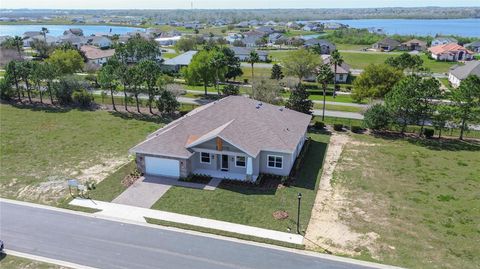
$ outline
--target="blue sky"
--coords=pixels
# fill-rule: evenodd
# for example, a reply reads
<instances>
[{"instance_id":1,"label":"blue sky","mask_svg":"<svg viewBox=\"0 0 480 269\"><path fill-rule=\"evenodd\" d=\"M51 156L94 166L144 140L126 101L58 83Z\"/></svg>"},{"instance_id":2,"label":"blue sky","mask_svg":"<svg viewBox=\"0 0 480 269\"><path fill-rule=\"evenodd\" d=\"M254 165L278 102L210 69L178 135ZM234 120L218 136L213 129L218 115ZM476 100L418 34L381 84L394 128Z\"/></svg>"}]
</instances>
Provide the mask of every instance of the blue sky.
<instances>
[{"instance_id":1,"label":"blue sky","mask_svg":"<svg viewBox=\"0 0 480 269\"><path fill-rule=\"evenodd\" d=\"M370 0L366 1L356 0L255 0L225 0L221 1L209 0L193 0L193 4L194 8L212 9L230 9L235 8L239 9L258 8L348 8L371 7L393 7L398 6L407 7L430 6L480 6L480 0L459 0L455 1L449 0L404 0L400 1L396 0ZM56 0L0 0L0 8L32 8L55 9L189 9L191 4L192 0L82 0L78 1Z\"/></svg>"}]
</instances>

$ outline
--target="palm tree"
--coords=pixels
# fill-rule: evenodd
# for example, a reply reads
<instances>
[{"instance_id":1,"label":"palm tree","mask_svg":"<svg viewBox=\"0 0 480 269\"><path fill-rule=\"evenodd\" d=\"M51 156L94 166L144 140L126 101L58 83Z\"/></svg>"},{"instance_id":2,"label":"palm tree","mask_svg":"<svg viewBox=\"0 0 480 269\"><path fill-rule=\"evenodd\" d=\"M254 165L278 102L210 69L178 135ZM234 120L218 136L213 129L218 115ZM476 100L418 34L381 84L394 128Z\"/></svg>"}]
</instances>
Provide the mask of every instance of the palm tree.
<instances>
[{"instance_id":1,"label":"palm tree","mask_svg":"<svg viewBox=\"0 0 480 269\"><path fill-rule=\"evenodd\" d=\"M13 38L9 38L4 42L2 43L2 47L16 49L20 58L21 58L21 54L23 47L23 38L19 36L14 36Z\"/></svg>"},{"instance_id":2,"label":"palm tree","mask_svg":"<svg viewBox=\"0 0 480 269\"><path fill-rule=\"evenodd\" d=\"M247 62L251 64L252 80L254 77L254 64L260 61L260 59L258 53L254 50L253 49L250 53L248 60L249 61Z\"/></svg>"},{"instance_id":3,"label":"palm tree","mask_svg":"<svg viewBox=\"0 0 480 269\"><path fill-rule=\"evenodd\" d=\"M317 82L322 84L323 92L323 106L322 121L324 121L325 115L326 92L328 83L336 76L334 74L331 70L330 66L327 64L322 64L319 69L316 79Z\"/></svg>"},{"instance_id":4,"label":"palm tree","mask_svg":"<svg viewBox=\"0 0 480 269\"><path fill-rule=\"evenodd\" d=\"M339 50L333 50L331 54L331 63L334 64L334 71L335 75L334 82L334 87L333 96L335 99L336 93L336 82L337 66L341 66L343 64L344 60L343 58L338 51Z\"/></svg>"},{"instance_id":5,"label":"palm tree","mask_svg":"<svg viewBox=\"0 0 480 269\"><path fill-rule=\"evenodd\" d=\"M44 41L46 42L46 34L50 32L49 31L46 27L42 27L41 30L41 32L44 37Z\"/></svg>"}]
</instances>

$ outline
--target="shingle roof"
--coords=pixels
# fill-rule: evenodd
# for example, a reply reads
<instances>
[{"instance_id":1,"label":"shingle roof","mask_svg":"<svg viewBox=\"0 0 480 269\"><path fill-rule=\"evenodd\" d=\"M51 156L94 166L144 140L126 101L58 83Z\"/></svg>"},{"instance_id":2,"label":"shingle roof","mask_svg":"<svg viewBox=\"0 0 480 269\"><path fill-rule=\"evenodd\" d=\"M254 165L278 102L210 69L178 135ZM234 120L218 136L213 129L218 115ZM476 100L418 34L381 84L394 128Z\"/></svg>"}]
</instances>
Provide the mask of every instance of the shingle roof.
<instances>
[{"instance_id":1,"label":"shingle roof","mask_svg":"<svg viewBox=\"0 0 480 269\"><path fill-rule=\"evenodd\" d=\"M337 70L336 74L348 74L350 71L350 67L347 63L343 62L341 65L337 65ZM321 55L322 60L324 64L329 64L332 72L335 72L335 68L334 64L331 63L331 55Z\"/></svg>"},{"instance_id":2,"label":"shingle roof","mask_svg":"<svg viewBox=\"0 0 480 269\"><path fill-rule=\"evenodd\" d=\"M260 102L243 96L229 96L196 109L179 119L167 125L148 136L146 140L132 148L130 152L135 152L156 155L189 158L192 154L188 147L198 141L215 137L219 137L241 149L247 154L253 157L257 156L260 151L265 150L290 153L294 151L300 139L304 135L310 121L311 116L282 107Z\"/></svg>"},{"instance_id":3,"label":"shingle roof","mask_svg":"<svg viewBox=\"0 0 480 269\"><path fill-rule=\"evenodd\" d=\"M254 50L255 49L244 47L229 47L234 51L235 55L249 55L252 50ZM268 56L268 52L264 50L255 50L260 57L267 56Z\"/></svg>"},{"instance_id":4,"label":"shingle roof","mask_svg":"<svg viewBox=\"0 0 480 269\"><path fill-rule=\"evenodd\" d=\"M480 77L480 61L471 61L466 63L464 64L466 65L459 66L454 69L451 70L450 73L460 80L464 79L470 75L476 75Z\"/></svg>"},{"instance_id":5,"label":"shingle roof","mask_svg":"<svg viewBox=\"0 0 480 269\"><path fill-rule=\"evenodd\" d=\"M396 40L390 38L386 38L382 40L376 43L379 44L385 44L390 46L395 47L400 45L400 42Z\"/></svg>"}]
</instances>

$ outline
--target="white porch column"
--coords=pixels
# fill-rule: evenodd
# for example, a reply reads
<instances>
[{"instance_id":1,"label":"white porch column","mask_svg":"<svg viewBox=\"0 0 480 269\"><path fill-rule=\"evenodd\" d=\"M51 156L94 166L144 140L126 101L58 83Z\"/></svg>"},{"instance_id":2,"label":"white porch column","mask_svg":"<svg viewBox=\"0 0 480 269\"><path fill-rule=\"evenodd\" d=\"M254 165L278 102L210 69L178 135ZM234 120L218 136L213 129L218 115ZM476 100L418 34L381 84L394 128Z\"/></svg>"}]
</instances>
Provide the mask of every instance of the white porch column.
<instances>
[{"instance_id":1,"label":"white porch column","mask_svg":"<svg viewBox=\"0 0 480 269\"><path fill-rule=\"evenodd\" d=\"M247 157L246 172L247 176L247 180L251 180L252 179L253 171L253 161L251 157Z\"/></svg>"}]
</instances>

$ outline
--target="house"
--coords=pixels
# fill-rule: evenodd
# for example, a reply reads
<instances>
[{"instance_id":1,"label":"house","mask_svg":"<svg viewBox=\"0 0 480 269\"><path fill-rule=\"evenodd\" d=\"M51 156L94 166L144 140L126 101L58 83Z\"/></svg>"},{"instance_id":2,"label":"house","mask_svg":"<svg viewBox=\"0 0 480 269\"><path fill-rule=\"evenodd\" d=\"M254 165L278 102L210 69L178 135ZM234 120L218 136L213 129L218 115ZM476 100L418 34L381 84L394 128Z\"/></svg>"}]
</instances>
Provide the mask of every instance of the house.
<instances>
[{"instance_id":1,"label":"house","mask_svg":"<svg viewBox=\"0 0 480 269\"><path fill-rule=\"evenodd\" d=\"M465 45L465 47L466 47L475 52L480 53L480 40L476 40L478 41L475 41L471 43Z\"/></svg>"},{"instance_id":2,"label":"house","mask_svg":"<svg viewBox=\"0 0 480 269\"><path fill-rule=\"evenodd\" d=\"M79 36L83 36L83 30L80 28L71 28L69 29L65 31L64 31L63 35L67 35L71 34Z\"/></svg>"},{"instance_id":3,"label":"house","mask_svg":"<svg viewBox=\"0 0 480 269\"><path fill-rule=\"evenodd\" d=\"M331 63L331 56L329 55L321 55L321 57L323 64L327 64L330 66L331 70L335 75L335 79L337 83L346 83L350 74L350 66L346 63L345 62L340 65L337 65L337 69L335 73L335 65ZM316 79L316 74L314 74L304 79L307 81L315 81Z\"/></svg>"},{"instance_id":4,"label":"house","mask_svg":"<svg viewBox=\"0 0 480 269\"><path fill-rule=\"evenodd\" d=\"M417 39L414 39L410 40L401 44L399 48L400 50L409 51L421 51L426 50L427 46L427 43L423 41Z\"/></svg>"},{"instance_id":5,"label":"house","mask_svg":"<svg viewBox=\"0 0 480 269\"><path fill-rule=\"evenodd\" d=\"M433 46L444 45L451 43L455 43L459 42L454 38L448 37L438 37L433 40L432 40L431 44L432 48Z\"/></svg>"},{"instance_id":6,"label":"house","mask_svg":"<svg viewBox=\"0 0 480 269\"><path fill-rule=\"evenodd\" d=\"M399 41L390 38L386 38L372 45L372 48L377 50L384 51L391 51L399 47L400 43Z\"/></svg>"},{"instance_id":7,"label":"house","mask_svg":"<svg viewBox=\"0 0 480 269\"><path fill-rule=\"evenodd\" d=\"M64 35L59 37L59 43L64 43L62 44L68 43L78 49L82 46L88 43L88 39L86 37L73 35L74 34L67 34L69 35Z\"/></svg>"},{"instance_id":8,"label":"house","mask_svg":"<svg viewBox=\"0 0 480 269\"><path fill-rule=\"evenodd\" d=\"M443 45L439 45L431 47L427 50L430 52L433 59L443 61L458 61L469 60L473 59L474 52L467 49L462 46L455 43L450 43Z\"/></svg>"},{"instance_id":9,"label":"house","mask_svg":"<svg viewBox=\"0 0 480 269\"><path fill-rule=\"evenodd\" d=\"M463 79L467 78L470 75L475 75L479 77L480 77L480 61L469 61L471 62L466 62L465 65L453 67L450 71L448 77L449 82L451 83L454 88L458 87Z\"/></svg>"},{"instance_id":10,"label":"house","mask_svg":"<svg viewBox=\"0 0 480 269\"><path fill-rule=\"evenodd\" d=\"M193 57L198 51L194 51L192 50L184 53L173 58L165 60L162 64L162 68L167 71L179 72L182 67L185 67L189 65Z\"/></svg>"},{"instance_id":11,"label":"house","mask_svg":"<svg viewBox=\"0 0 480 269\"><path fill-rule=\"evenodd\" d=\"M23 46L26 47L32 47L32 45L35 40L39 40L44 41L49 45L52 46L58 43L59 41L59 39L57 37L49 35L45 35L41 34L39 35L38 35L26 38L23 41Z\"/></svg>"},{"instance_id":12,"label":"house","mask_svg":"<svg viewBox=\"0 0 480 269\"><path fill-rule=\"evenodd\" d=\"M38 31L28 31L24 33L22 37L25 39L40 35L42 35L42 32Z\"/></svg>"},{"instance_id":13,"label":"house","mask_svg":"<svg viewBox=\"0 0 480 269\"><path fill-rule=\"evenodd\" d=\"M103 50L91 45L82 45L80 49L85 55L89 63L96 65L101 65L107 62L107 60L114 56L115 52L115 49L111 49Z\"/></svg>"},{"instance_id":14,"label":"house","mask_svg":"<svg viewBox=\"0 0 480 269\"><path fill-rule=\"evenodd\" d=\"M195 109L151 134L144 141L129 150L136 155L136 163L139 170L147 175L183 178L191 174L209 175L214 177L245 181L255 181L260 174L272 174L282 176L288 176L305 142L307 129L312 116L282 107L260 102L243 96L229 96Z\"/></svg>"},{"instance_id":15,"label":"house","mask_svg":"<svg viewBox=\"0 0 480 269\"><path fill-rule=\"evenodd\" d=\"M337 83L346 83L348 79L348 77L350 73L350 66L346 63L344 61L341 65L337 65L337 69L335 75L335 79ZM324 64L326 64L330 65L332 72L335 72L335 66L331 61L331 56L329 55L321 55L322 60Z\"/></svg>"},{"instance_id":16,"label":"house","mask_svg":"<svg viewBox=\"0 0 480 269\"><path fill-rule=\"evenodd\" d=\"M255 49L244 47L230 47L234 52L235 53L235 57L237 57L241 60L239 61L248 61L251 51ZM260 61L268 61L268 52L264 50L255 50L257 53L260 59Z\"/></svg>"},{"instance_id":17,"label":"house","mask_svg":"<svg viewBox=\"0 0 480 269\"><path fill-rule=\"evenodd\" d=\"M267 35L271 34L275 32L275 29L273 27L267 26L261 26L257 28L256 27L255 31L263 34L264 36Z\"/></svg>"},{"instance_id":18,"label":"house","mask_svg":"<svg viewBox=\"0 0 480 269\"><path fill-rule=\"evenodd\" d=\"M309 39L304 42L304 46L305 48L309 48L317 46L319 46L321 51L321 54L329 54L336 49L336 46L332 43L327 40L312 38L314 39Z\"/></svg>"},{"instance_id":19,"label":"house","mask_svg":"<svg viewBox=\"0 0 480 269\"><path fill-rule=\"evenodd\" d=\"M90 36L88 42L90 44L96 46L100 48L107 48L112 46L112 41L108 38L104 36Z\"/></svg>"}]
</instances>

